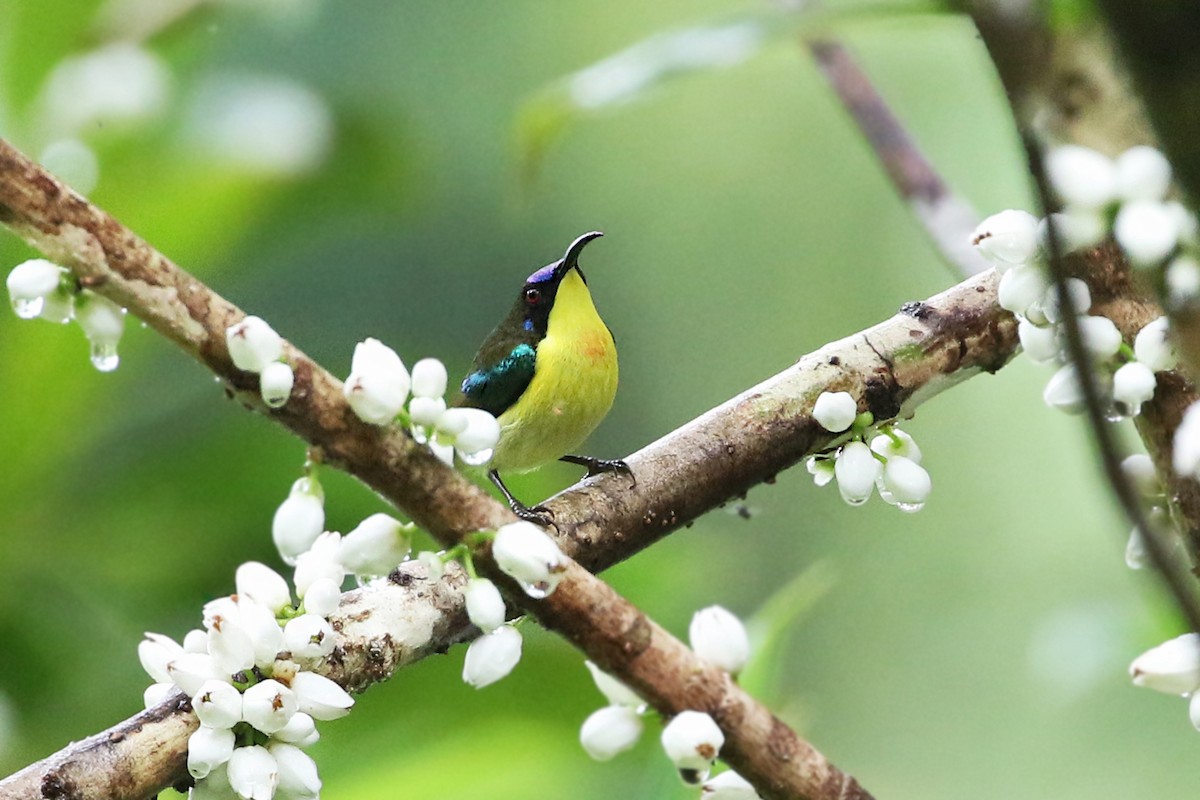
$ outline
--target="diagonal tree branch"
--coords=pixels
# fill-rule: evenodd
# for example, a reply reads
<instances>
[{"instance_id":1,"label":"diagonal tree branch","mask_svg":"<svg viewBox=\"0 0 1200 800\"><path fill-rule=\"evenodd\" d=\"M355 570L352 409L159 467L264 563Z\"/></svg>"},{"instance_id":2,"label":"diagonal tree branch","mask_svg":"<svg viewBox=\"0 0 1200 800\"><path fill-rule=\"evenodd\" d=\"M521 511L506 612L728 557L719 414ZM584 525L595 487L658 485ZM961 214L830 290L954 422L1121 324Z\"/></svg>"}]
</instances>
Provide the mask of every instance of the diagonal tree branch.
<instances>
[{"instance_id":1,"label":"diagonal tree branch","mask_svg":"<svg viewBox=\"0 0 1200 800\"><path fill-rule=\"evenodd\" d=\"M633 553L724 500L775 474L831 439L807 415L817 394L824 389L848 389L881 420L912 409L921 399L976 372L1001 367L1015 350L1013 318L995 307L993 277L989 273L924 303L907 304L903 313L872 330L827 347L630 458L640 484L633 490L609 476L593 479L551 501L566 550L596 569ZM298 376L292 399L284 409L269 413L259 404L252 377L233 368L224 346L224 329L243 314L7 145L0 142L0 219L100 292L125 305L222 377L237 396L324 450L326 457L389 497L443 541L456 541L463 532L495 527L511 519L507 510L438 461L401 431L365 426L343 404L339 382L293 347L285 351ZM728 724L741 721L726 747L727 758L769 797L866 796L860 788L718 673L698 666L690 652L582 569L572 568L569 581L547 601L535 602L510 593L667 714L698 707ZM403 635L379 624L381 598L400 591L400 603L428 610L430 585L409 568L396 573L392 582L350 594L339 614L344 653L328 671L356 690L422 655L471 635L452 586L432 616L440 621L405 647L395 644ZM103 741L90 749L67 750L0 783L2 793L58 780L68 763L78 770L81 762L108 766L109 788L94 796L141 797L165 784L123 785ZM174 763L176 778L184 778L178 740L143 756ZM684 674L705 678L699 682L679 681ZM346 617L359 601L367 605Z\"/></svg>"}]
</instances>

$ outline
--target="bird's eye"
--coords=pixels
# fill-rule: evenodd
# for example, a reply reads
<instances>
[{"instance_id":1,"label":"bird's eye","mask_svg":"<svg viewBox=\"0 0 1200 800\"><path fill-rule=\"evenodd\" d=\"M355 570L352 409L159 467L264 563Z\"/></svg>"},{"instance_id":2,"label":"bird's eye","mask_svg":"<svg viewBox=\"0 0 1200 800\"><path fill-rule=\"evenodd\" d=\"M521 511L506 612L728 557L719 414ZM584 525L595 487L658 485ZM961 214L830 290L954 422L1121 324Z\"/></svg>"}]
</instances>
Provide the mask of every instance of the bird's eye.
<instances>
[{"instance_id":1,"label":"bird's eye","mask_svg":"<svg viewBox=\"0 0 1200 800\"><path fill-rule=\"evenodd\" d=\"M541 293L539 289L535 288L529 288L525 290L525 298L527 302L532 305L537 304L541 299Z\"/></svg>"}]
</instances>

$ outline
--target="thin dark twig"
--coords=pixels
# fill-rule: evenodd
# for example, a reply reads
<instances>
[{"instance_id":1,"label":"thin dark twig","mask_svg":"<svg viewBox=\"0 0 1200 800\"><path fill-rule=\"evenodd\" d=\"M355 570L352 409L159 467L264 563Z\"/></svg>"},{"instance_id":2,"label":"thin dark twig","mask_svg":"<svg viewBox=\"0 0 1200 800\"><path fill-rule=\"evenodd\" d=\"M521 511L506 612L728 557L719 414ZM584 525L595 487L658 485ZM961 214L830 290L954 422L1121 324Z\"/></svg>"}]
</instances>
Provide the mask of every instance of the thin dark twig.
<instances>
[{"instance_id":1,"label":"thin dark twig","mask_svg":"<svg viewBox=\"0 0 1200 800\"><path fill-rule=\"evenodd\" d=\"M1062 243L1055 225L1047 225L1049 273L1059 301L1062 325L1066 335L1067 350L1082 391L1087 416L1101 460L1104 474L1120 506L1143 540L1149 560L1161 576L1192 631L1200 631L1200 607L1195 596L1176 568L1166 546L1150 524L1137 492L1121 465L1121 458L1107 419L1092 365L1092 359L1085 349L1072 298L1067 288L1068 277L1063 262ZM1042 209L1048 214L1053 205L1040 147L1027 136L1022 139Z\"/></svg>"}]
</instances>

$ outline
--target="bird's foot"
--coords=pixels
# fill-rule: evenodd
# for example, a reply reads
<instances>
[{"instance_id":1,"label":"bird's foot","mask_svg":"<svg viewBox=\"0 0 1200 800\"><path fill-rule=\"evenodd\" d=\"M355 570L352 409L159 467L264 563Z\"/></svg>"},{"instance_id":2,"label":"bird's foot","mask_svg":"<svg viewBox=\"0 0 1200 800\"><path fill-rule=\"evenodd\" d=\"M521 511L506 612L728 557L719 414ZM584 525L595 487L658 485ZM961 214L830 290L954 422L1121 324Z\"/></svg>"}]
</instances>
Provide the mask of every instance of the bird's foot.
<instances>
[{"instance_id":1,"label":"bird's foot","mask_svg":"<svg viewBox=\"0 0 1200 800\"><path fill-rule=\"evenodd\" d=\"M530 507L525 506L518 501L514 501L509 504L510 508L517 517L525 521L531 522L542 527L556 527L553 518L553 511L545 506L541 505Z\"/></svg>"},{"instance_id":2,"label":"bird's foot","mask_svg":"<svg viewBox=\"0 0 1200 800\"><path fill-rule=\"evenodd\" d=\"M636 487L637 481L631 469L625 461L618 459L606 460L586 456L570 455L565 455L558 460L582 466L587 469L586 477L593 477L600 474L612 472L625 475L631 479L631 488Z\"/></svg>"}]
</instances>

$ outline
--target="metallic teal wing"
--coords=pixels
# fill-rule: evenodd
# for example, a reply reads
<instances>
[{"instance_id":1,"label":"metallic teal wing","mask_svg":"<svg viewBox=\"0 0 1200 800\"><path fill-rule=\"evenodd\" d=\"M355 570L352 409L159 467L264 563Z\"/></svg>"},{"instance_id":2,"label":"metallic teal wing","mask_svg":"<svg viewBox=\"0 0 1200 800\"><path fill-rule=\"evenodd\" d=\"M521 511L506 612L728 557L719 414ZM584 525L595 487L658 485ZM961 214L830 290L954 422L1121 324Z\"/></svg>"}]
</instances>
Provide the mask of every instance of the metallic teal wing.
<instances>
[{"instance_id":1,"label":"metallic teal wing","mask_svg":"<svg viewBox=\"0 0 1200 800\"><path fill-rule=\"evenodd\" d=\"M469 374L464 380L461 387L467 405L483 409L498 417L518 400L530 383L535 373L536 351L531 345L522 343L518 345L498 363L488 368L477 369Z\"/></svg>"}]
</instances>

